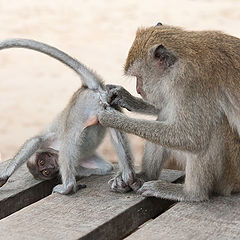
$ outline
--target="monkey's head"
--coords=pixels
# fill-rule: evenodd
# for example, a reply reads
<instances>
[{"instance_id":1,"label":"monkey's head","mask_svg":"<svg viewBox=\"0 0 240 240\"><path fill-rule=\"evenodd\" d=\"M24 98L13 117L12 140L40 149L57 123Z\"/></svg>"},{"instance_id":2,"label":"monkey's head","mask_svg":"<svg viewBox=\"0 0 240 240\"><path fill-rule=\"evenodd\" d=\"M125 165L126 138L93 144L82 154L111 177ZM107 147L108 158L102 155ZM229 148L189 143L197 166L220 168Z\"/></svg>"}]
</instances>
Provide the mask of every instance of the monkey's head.
<instances>
[{"instance_id":1,"label":"monkey's head","mask_svg":"<svg viewBox=\"0 0 240 240\"><path fill-rule=\"evenodd\" d=\"M179 79L179 72L183 71L186 62L191 59L194 59L199 49L196 51L192 38L198 39L198 37L194 36L193 32L188 32L179 28L158 24L155 27L143 28L138 29L135 39L129 51L125 66L125 75L135 76L137 80L136 87L138 93L145 99L153 103L159 100L160 93L159 92L159 88L162 92L162 95L164 95L166 88L171 88L171 83L172 85L178 76ZM193 36L188 37L187 37L188 33ZM197 40L201 42L201 39Z\"/></svg>"},{"instance_id":2,"label":"monkey's head","mask_svg":"<svg viewBox=\"0 0 240 240\"><path fill-rule=\"evenodd\" d=\"M27 161L27 166L30 172L33 176L35 179L48 180L53 178L57 176L59 170L58 161L58 152L53 149L47 149L36 152L35 157L36 158L32 158Z\"/></svg>"}]
</instances>

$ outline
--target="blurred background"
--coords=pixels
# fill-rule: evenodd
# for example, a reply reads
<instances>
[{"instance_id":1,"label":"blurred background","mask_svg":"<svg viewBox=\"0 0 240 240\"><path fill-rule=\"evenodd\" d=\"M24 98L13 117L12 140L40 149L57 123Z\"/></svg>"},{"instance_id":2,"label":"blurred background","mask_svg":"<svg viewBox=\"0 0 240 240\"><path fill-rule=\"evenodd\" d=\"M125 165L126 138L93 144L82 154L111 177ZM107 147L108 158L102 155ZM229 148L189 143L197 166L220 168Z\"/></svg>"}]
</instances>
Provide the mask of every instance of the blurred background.
<instances>
[{"instance_id":1,"label":"blurred background","mask_svg":"<svg viewBox=\"0 0 240 240\"><path fill-rule=\"evenodd\" d=\"M123 68L128 51L134 39L137 28L141 26L151 26L160 21L164 24L180 26L190 30L220 30L240 38L240 0L180 0L169 0L165 1L157 0L127 0L119 1L101 0L97 1L91 0L61 0L55 1L43 0L39 1L29 0L0 0L0 40L17 37L35 39L52 45L68 53L96 71L102 76L106 83L119 84L128 89L132 94L137 95L135 88L135 79L123 77ZM0 52L0 157L1 161L11 158L26 139L36 134L60 111L64 108L71 96L80 86L81 82L76 74L62 64L47 56L33 51L22 49L11 49ZM130 136L136 162L140 162L143 151L144 141L138 137ZM110 161L116 161L116 156L107 137L100 148L100 152Z\"/></svg>"}]
</instances>

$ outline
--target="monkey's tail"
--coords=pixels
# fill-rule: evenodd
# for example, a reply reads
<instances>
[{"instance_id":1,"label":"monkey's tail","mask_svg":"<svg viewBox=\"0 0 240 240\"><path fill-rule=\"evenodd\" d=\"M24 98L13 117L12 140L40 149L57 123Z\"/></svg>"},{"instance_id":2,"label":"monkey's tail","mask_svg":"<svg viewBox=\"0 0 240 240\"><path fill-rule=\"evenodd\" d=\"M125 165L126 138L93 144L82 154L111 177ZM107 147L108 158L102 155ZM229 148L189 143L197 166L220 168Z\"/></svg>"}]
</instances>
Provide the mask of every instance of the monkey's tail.
<instances>
[{"instance_id":1,"label":"monkey's tail","mask_svg":"<svg viewBox=\"0 0 240 240\"><path fill-rule=\"evenodd\" d=\"M82 83L82 84L90 89L96 90L100 88L101 89L103 88L103 84L101 78L95 73L77 60L60 50L56 48L51 46L34 40L26 39L7 39L7 40L0 42L0 50L8 48L25 48L34 50L48 55L60 61L71 68L81 77Z\"/></svg>"}]
</instances>

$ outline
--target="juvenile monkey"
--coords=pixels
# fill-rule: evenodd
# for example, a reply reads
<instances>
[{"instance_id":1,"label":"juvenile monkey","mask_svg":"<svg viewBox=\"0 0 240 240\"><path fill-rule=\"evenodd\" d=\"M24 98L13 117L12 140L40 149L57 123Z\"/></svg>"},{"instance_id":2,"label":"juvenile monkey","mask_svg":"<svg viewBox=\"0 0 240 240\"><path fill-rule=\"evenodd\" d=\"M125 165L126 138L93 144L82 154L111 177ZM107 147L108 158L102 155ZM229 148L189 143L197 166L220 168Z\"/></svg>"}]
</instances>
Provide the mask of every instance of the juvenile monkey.
<instances>
[{"instance_id":1,"label":"juvenile monkey","mask_svg":"<svg viewBox=\"0 0 240 240\"><path fill-rule=\"evenodd\" d=\"M60 167L60 173L62 180L62 184L55 186L52 192L58 192L62 194L66 194L77 190L77 186L75 176L87 176L93 174L105 174L111 172L112 166L101 158L96 152L96 149L104 137L106 128L100 125L97 120L97 112L102 108L111 108L106 100L106 93L104 84L99 76L79 62L63 52L53 47L33 40L21 39L10 39L0 43L0 49L12 48L16 47L21 48L29 48L46 54L62 62L74 70L81 78L83 86L75 92L66 108L57 116L55 120L51 123L38 135L26 141L16 155L12 160L7 168L0 176L0 186L4 185L17 168L27 161L28 168L35 178L44 179L48 179L52 178L57 174ZM110 181L113 189L117 180L118 191L125 192L141 183L136 180L133 168L132 156L128 141L127 136L121 132L110 129L111 134L114 145L119 158L120 172L118 176Z\"/></svg>"},{"instance_id":2,"label":"juvenile monkey","mask_svg":"<svg viewBox=\"0 0 240 240\"><path fill-rule=\"evenodd\" d=\"M240 146L239 135L230 127L235 125L239 134L240 124L240 39L215 31L186 31L180 28L158 24L156 27L142 28L137 31L135 39L129 51L125 66L125 74L136 77L137 82L136 87L138 93L142 96L143 100L134 97L124 89L118 86L109 86L109 102L113 105L121 106L133 111L138 111L150 114L156 114L156 121L151 121L131 118L111 109L102 110L97 117L102 125L137 135L148 140L144 153L142 170L145 180L156 180L145 182L138 192L145 196L152 196L182 201L201 201L206 200L214 193L225 195L240 191ZM178 162L186 161L186 176L184 184L172 184L157 180L163 164L167 160L173 156Z\"/></svg>"}]
</instances>

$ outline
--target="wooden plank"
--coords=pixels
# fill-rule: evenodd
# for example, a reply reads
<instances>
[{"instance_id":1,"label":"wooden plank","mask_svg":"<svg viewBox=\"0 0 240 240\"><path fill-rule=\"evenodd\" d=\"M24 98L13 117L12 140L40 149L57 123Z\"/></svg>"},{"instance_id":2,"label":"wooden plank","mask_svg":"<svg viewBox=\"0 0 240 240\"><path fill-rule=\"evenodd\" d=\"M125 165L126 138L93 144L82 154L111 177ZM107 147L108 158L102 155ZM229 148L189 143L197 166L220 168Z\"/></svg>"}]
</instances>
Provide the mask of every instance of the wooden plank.
<instances>
[{"instance_id":1,"label":"wooden plank","mask_svg":"<svg viewBox=\"0 0 240 240\"><path fill-rule=\"evenodd\" d=\"M0 219L1 219L23 208L24 207L29 205L47 196L52 193L52 189L58 182L57 178L50 181L41 181L35 180L29 172L25 164L21 167L20 167L2 188L0 188ZM6 167L9 163L9 161L5 161L0 164L0 172L2 172Z\"/></svg>"},{"instance_id":2,"label":"wooden plank","mask_svg":"<svg viewBox=\"0 0 240 240\"><path fill-rule=\"evenodd\" d=\"M207 202L199 203L179 203L152 221L148 223L138 230L125 239L127 240L157 240L162 239L193 240L204 240L202 239L217 240L240 239L240 194L229 197L216 197Z\"/></svg>"},{"instance_id":3,"label":"wooden plank","mask_svg":"<svg viewBox=\"0 0 240 240\"><path fill-rule=\"evenodd\" d=\"M75 194L66 196L60 195L55 193L23 209L0 221L0 226L1 238L6 240L13 239L52 239L99 239L97 240L105 239L121 239L126 236L140 225L149 219L156 216L168 208L174 202L152 198L145 198L133 193L123 194L110 192L107 182L112 176L92 176L81 180L81 183L87 185L87 189L82 189ZM176 171L171 171L167 170L168 174L164 173L162 174L173 182L183 173Z\"/></svg>"}]
</instances>

